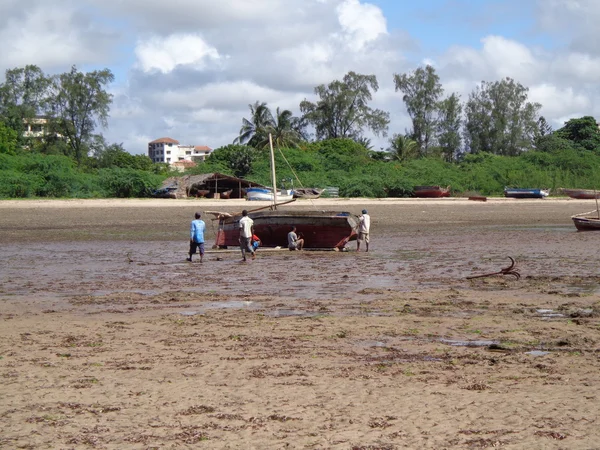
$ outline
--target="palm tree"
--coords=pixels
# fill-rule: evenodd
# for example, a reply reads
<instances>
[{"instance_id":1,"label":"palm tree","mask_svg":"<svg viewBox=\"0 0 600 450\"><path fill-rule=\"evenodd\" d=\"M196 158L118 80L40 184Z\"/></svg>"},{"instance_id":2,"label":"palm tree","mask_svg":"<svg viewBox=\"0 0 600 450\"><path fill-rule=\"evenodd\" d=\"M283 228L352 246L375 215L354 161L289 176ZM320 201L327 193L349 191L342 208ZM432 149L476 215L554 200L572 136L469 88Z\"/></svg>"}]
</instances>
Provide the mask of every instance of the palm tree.
<instances>
[{"instance_id":1,"label":"palm tree","mask_svg":"<svg viewBox=\"0 0 600 450\"><path fill-rule=\"evenodd\" d=\"M275 125L275 121L270 110L265 102L261 103L257 101L254 105L250 104L251 118L249 119L243 118L239 136L234 140L234 144L245 144L257 148L261 148L256 144L260 144L266 137L268 143L268 133L267 128Z\"/></svg>"},{"instance_id":2,"label":"palm tree","mask_svg":"<svg viewBox=\"0 0 600 450\"><path fill-rule=\"evenodd\" d=\"M275 121L273 126L267 127L268 133L271 133L274 145L280 148L285 147L297 147L302 138L301 134L294 128L298 122L300 120L292 115L294 114L289 110L282 110L278 107L276 111Z\"/></svg>"},{"instance_id":3,"label":"palm tree","mask_svg":"<svg viewBox=\"0 0 600 450\"><path fill-rule=\"evenodd\" d=\"M390 147L388 150L391 160L401 161L402 162L412 159L416 158L419 154L419 150L418 143L406 136L395 134L390 140Z\"/></svg>"}]
</instances>

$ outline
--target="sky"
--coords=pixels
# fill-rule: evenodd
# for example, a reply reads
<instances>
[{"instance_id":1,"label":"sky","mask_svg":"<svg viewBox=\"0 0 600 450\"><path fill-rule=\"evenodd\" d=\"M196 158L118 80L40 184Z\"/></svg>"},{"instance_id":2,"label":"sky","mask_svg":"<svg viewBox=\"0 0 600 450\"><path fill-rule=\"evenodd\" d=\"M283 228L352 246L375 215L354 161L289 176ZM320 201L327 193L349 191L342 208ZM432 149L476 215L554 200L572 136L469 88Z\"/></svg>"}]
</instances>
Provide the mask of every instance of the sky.
<instances>
[{"instance_id":1,"label":"sky","mask_svg":"<svg viewBox=\"0 0 600 450\"><path fill-rule=\"evenodd\" d=\"M509 76L529 88L529 100L542 104L541 113L556 130L571 118L588 115L600 117L600 0L591 0L324 0L0 0L0 82L6 69L35 64L49 75L68 71L73 64L83 71L109 68L116 77L108 89L114 95L107 129L99 129L110 143L121 143L132 154L146 153L148 141L167 136L189 145L207 145L213 149L232 143L239 133L243 117L250 118L249 104L265 101L273 112L278 107L300 115L299 105L302 100L317 101L313 88L342 78L349 71L377 76L379 88L369 106L391 113L388 137L366 134L375 149L387 149L389 137L396 133L404 134L412 126L400 93L394 90L393 75L410 72L429 63L437 70L446 97L456 92L464 102L481 81L493 82Z\"/></svg>"}]
</instances>

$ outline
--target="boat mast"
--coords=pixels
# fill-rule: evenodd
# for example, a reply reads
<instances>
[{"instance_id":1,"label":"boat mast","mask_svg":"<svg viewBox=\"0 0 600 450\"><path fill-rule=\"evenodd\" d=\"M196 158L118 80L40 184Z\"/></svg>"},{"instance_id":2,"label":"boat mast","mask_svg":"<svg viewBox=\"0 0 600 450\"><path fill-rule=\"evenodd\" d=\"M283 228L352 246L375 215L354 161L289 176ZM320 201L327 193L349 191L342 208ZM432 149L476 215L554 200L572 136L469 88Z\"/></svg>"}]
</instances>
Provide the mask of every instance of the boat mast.
<instances>
[{"instance_id":1,"label":"boat mast","mask_svg":"<svg viewBox=\"0 0 600 450\"><path fill-rule=\"evenodd\" d=\"M275 166L274 153L272 140L272 136L269 132L270 155L271 159L271 173L273 189L273 208L277 210L277 188L276 181Z\"/></svg>"}]
</instances>

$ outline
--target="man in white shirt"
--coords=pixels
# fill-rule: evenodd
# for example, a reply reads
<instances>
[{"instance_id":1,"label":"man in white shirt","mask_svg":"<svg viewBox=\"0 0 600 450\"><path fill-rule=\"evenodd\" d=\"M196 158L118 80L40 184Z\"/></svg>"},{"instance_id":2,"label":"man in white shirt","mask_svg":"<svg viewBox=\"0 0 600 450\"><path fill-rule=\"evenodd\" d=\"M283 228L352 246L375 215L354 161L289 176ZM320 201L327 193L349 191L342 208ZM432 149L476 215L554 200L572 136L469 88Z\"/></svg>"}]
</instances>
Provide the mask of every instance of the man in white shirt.
<instances>
[{"instance_id":1,"label":"man in white shirt","mask_svg":"<svg viewBox=\"0 0 600 450\"><path fill-rule=\"evenodd\" d=\"M365 249L367 253L369 250L369 239L370 221L370 217L368 214L366 209L362 209L362 214L359 218L359 225L357 243L357 253L360 249L361 242L365 241Z\"/></svg>"},{"instance_id":2,"label":"man in white shirt","mask_svg":"<svg viewBox=\"0 0 600 450\"><path fill-rule=\"evenodd\" d=\"M246 261L246 252L252 253L252 259L255 260L255 252L252 246L252 236L254 233L253 221L248 215L247 210L242 210L242 217L239 222L240 237L239 240L243 261Z\"/></svg>"}]
</instances>

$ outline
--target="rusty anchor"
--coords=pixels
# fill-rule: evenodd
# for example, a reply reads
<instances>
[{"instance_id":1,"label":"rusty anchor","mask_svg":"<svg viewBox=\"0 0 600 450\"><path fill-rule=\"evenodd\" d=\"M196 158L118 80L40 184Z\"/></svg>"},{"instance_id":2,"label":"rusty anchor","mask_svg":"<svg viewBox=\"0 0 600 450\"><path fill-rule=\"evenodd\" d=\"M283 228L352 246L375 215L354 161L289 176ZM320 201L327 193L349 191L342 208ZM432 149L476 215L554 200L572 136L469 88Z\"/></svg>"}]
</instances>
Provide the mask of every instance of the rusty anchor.
<instances>
[{"instance_id":1,"label":"rusty anchor","mask_svg":"<svg viewBox=\"0 0 600 450\"><path fill-rule=\"evenodd\" d=\"M511 260L510 266L503 268L499 271L491 273L484 274L466 277L467 279L471 279L487 277L498 275L507 275L514 276L516 280L520 279L520 274L515 268L516 262L511 256L507 257Z\"/></svg>"}]
</instances>

